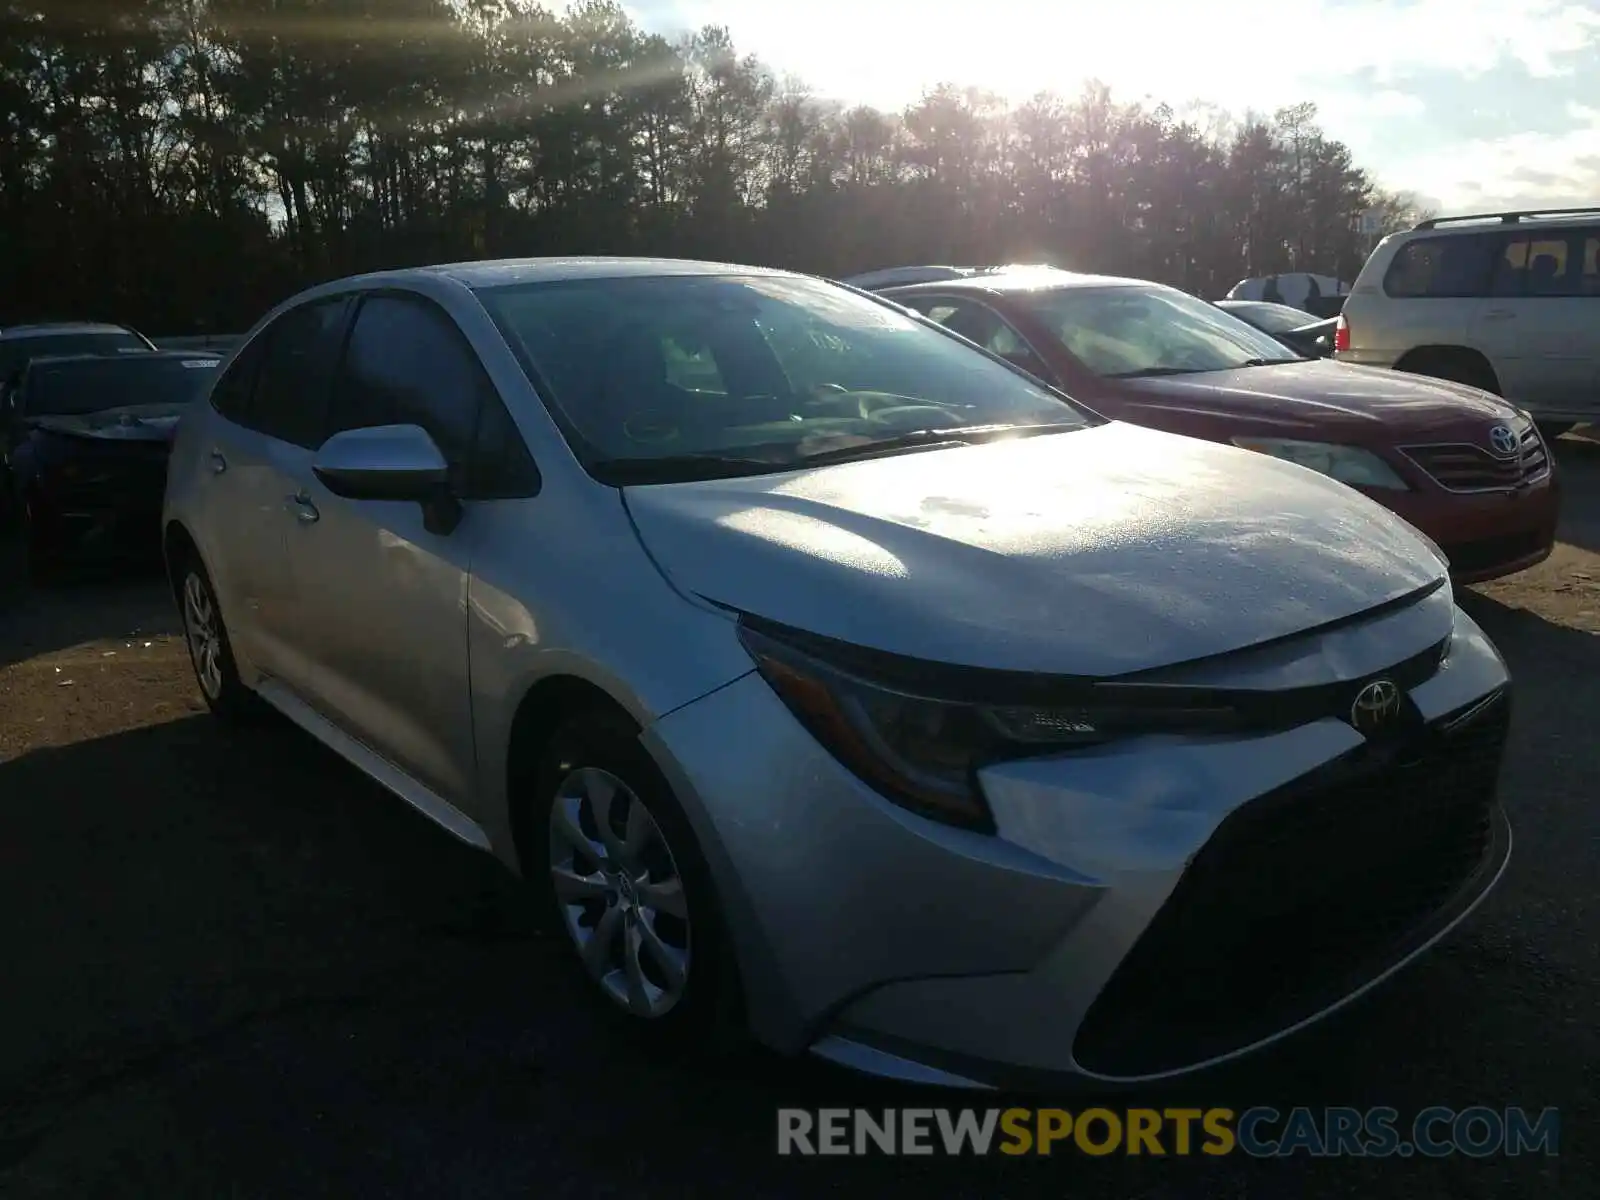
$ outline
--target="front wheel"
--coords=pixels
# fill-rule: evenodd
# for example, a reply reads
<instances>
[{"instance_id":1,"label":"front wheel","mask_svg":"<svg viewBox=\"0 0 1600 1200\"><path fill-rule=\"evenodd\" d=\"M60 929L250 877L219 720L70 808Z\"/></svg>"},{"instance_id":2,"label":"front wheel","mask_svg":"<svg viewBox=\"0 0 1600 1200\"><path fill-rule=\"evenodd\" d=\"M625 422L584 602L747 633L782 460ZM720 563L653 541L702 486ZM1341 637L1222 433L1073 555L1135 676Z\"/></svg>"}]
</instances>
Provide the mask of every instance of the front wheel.
<instances>
[{"instance_id":1,"label":"front wheel","mask_svg":"<svg viewBox=\"0 0 1600 1200\"><path fill-rule=\"evenodd\" d=\"M687 819L629 723L618 715L600 713L576 718L556 733L543 757L534 796L538 851L530 868L546 872L543 889L589 983L615 1015L657 1044L704 1040L726 1026L730 1010L731 961L708 870Z\"/></svg>"},{"instance_id":2,"label":"front wheel","mask_svg":"<svg viewBox=\"0 0 1600 1200\"><path fill-rule=\"evenodd\" d=\"M214 715L231 722L244 719L255 712L254 696L243 684L238 675L229 638L212 584L204 568L195 556L189 554L178 562L175 578L185 637L196 679L208 707Z\"/></svg>"}]
</instances>

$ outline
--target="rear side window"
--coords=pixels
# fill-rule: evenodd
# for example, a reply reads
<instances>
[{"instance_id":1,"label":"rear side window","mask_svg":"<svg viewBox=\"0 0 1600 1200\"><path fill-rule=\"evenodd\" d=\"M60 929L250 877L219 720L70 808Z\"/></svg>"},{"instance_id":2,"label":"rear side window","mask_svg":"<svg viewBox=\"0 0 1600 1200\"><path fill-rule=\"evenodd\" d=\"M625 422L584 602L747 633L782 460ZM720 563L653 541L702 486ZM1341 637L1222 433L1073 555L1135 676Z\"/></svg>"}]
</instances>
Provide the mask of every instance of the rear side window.
<instances>
[{"instance_id":1,"label":"rear side window","mask_svg":"<svg viewBox=\"0 0 1600 1200\"><path fill-rule=\"evenodd\" d=\"M1497 234L1476 234L1414 239L1398 250L1386 273L1383 286L1386 294L1396 298L1468 298L1488 296L1494 259L1503 239Z\"/></svg>"},{"instance_id":2,"label":"rear side window","mask_svg":"<svg viewBox=\"0 0 1600 1200\"><path fill-rule=\"evenodd\" d=\"M265 343L259 336L245 347L215 381L210 394L210 402L217 412L229 421L246 426L251 425L248 410L252 398Z\"/></svg>"},{"instance_id":3,"label":"rear side window","mask_svg":"<svg viewBox=\"0 0 1600 1200\"><path fill-rule=\"evenodd\" d=\"M1498 297L1563 297L1600 295L1600 272L1597 268L1596 255L1600 248L1600 229L1533 231L1508 238L1495 266L1493 294Z\"/></svg>"},{"instance_id":4,"label":"rear side window","mask_svg":"<svg viewBox=\"0 0 1600 1200\"><path fill-rule=\"evenodd\" d=\"M329 416L328 435L351 429L396 424L419 425L431 435L450 465L458 494L465 499L490 499L532 494L537 489L531 456L475 352L452 318L434 303L420 296L377 294L361 303L345 352Z\"/></svg>"}]
</instances>

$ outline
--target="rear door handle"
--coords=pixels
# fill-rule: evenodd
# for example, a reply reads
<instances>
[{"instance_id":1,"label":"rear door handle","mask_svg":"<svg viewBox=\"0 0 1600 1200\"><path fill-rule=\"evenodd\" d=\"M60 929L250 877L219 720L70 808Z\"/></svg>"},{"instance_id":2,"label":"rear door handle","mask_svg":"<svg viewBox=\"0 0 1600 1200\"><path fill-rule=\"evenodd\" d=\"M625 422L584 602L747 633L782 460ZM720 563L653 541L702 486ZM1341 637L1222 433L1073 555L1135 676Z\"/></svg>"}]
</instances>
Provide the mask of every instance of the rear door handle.
<instances>
[{"instance_id":1,"label":"rear door handle","mask_svg":"<svg viewBox=\"0 0 1600 1200\"><path fill-rule=\"evenodd\" d=\"M210 456L212 474L221 474L227 470L227 461L223 454L219 451L213 450Z\"/></svg>"},{"instance_id":2,"label":"rear door handle","mask_svg":"<svg viewBox=\"0 0 1600 1200\"><path fill-rule=\"evenodd\" d=\"M288 503L292 508L297 520L303 524L312 524L320 520L320 513L304 491L286 498Z\"/></svg>"},{"instance_id":3,"label":"rear door handle","mask_svg":"<svg viewBox=\"0 0 1600 1200\"><path fill-rule=\"evenodd\" d=\"M1515 318L1516 312L1510 309L1495 309L1487 311L1484 315L1486 320L1506 320Z\"/></svg>"}]
</instances>

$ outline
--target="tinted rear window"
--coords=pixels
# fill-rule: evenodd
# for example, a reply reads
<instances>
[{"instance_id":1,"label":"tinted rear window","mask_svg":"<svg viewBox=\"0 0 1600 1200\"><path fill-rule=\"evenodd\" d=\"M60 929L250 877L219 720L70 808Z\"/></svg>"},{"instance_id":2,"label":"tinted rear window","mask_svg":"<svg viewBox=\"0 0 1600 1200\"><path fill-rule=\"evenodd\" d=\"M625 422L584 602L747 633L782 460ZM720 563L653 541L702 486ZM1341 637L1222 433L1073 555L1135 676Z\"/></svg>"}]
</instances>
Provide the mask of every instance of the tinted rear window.
<instances>
[{"instance_id":1,"label":"tinted rear window","mask_svg":"<svg viewBox=\"0 0 1600 1200\"><path fill-rule=\"evenodd\" d=\"M85 362L37 365L28 374L23 406L28 415L75 415L128 406L184 403L199 397L216 374L217 360L199 357L191 359L141 358L132 356Z\"/></svg>"}]
</instances>

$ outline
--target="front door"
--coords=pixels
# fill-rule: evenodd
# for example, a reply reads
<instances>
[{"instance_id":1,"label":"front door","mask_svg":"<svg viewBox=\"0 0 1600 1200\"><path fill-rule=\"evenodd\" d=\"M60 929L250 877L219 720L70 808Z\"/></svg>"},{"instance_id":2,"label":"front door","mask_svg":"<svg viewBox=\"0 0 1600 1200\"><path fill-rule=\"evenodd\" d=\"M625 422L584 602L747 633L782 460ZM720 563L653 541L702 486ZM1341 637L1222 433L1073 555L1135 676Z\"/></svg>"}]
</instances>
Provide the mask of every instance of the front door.
<instances>
[{"instance_id":1,"label":"front door","mask_svg":"<svg viewBox=\"0 0 1600 1200\"><path fill-rule=\"evenodd\" d=\"M458 808L470 811L475 769L468 652L468 599L474 539L481 526L468 502L464 520L448 535L428 532L419 504L344 499L318 482L308 460L298 479L288 551L297 594L304 661L292 683L309 703L362 743ZM334 386L326 433L393 424L418 424L428 431L452 466L459 495L468 492L465 473L489 382L468 342L448 314L424 296L380 291L362 298Z\"/></svg>"}]
</instances>

